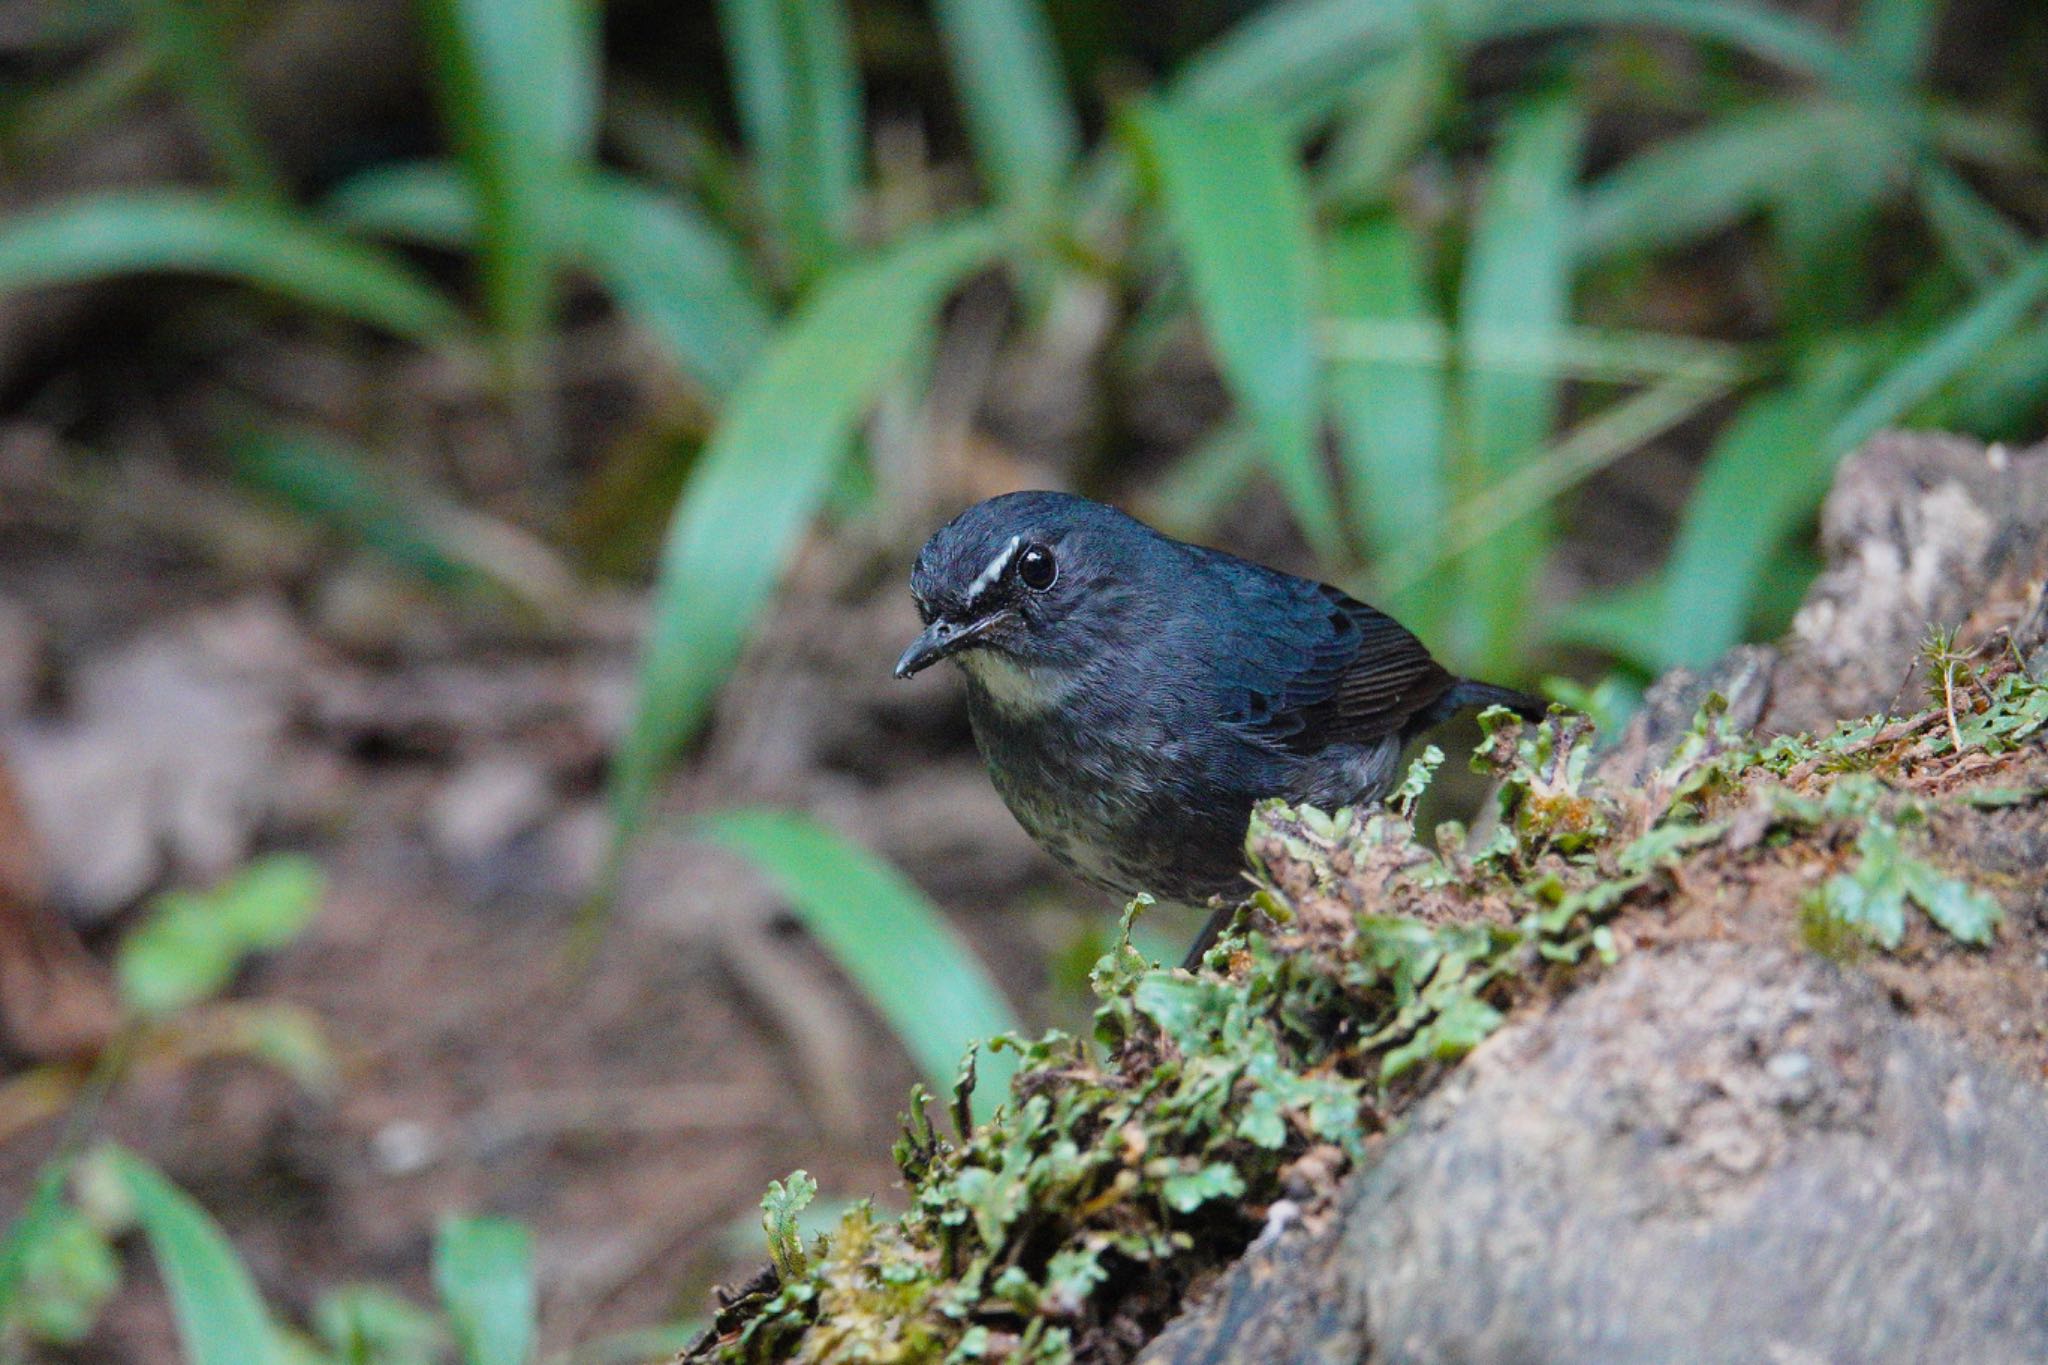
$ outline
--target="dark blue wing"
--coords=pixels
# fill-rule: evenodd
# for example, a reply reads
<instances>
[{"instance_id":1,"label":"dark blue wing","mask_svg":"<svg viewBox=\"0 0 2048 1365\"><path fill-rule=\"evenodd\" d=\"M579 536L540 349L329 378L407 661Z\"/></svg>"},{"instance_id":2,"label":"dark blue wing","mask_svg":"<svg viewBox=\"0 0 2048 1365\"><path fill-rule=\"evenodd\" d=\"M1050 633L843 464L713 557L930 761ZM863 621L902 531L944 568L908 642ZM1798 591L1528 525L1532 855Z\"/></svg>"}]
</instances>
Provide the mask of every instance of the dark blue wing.
<instances>
[{"instance_id":1,"label":"dark blue wing","mask_svg":"<svg viewBox=\"0 0 2048 1365\"><path fill-rule=\"evenodd\" d=\"M1218 665L1222 681L1221 718L1274 747L1308 754L1338 743L1361 744L1405 734L1424 720L1455 683L1416 637L1389 616L1333 588L1220 555L1210 566L1238 602Z\"/></svg>"}]
</instances>

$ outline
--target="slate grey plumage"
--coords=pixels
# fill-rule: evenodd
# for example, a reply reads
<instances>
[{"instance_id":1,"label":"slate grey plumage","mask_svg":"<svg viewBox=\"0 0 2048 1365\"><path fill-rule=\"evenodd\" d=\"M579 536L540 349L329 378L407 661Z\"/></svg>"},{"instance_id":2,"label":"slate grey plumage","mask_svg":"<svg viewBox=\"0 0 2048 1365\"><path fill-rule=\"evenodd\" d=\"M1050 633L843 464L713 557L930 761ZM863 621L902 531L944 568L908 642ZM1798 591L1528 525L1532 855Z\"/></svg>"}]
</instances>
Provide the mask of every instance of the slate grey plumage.
<instances>
[{"instance_id":1,"label":"slate grey plumage","mask_svg":"<svg viewBox=\"0 0 2048 1365\"><path fill-rule=\"evenodd\" d=\"M1538 716L1544 704L1522 693L1452 676L1395 620L1329 586L1166 537L1113 508L1068 494L1023 491L980 502L932 535L916 559L910 582L927 628L897 662L901 678L950 656L965 671L972 728L997 789L1019 822L1058 862L1088 881L1125 898L1140 891L1199 905L1220 896L1233 905L1246 892L1244 840L1253 803L1272 795L1328 808L1377 800L1393 788L1403 742L1462 707L1501 704Z\"/></svg>"}]
</instances>

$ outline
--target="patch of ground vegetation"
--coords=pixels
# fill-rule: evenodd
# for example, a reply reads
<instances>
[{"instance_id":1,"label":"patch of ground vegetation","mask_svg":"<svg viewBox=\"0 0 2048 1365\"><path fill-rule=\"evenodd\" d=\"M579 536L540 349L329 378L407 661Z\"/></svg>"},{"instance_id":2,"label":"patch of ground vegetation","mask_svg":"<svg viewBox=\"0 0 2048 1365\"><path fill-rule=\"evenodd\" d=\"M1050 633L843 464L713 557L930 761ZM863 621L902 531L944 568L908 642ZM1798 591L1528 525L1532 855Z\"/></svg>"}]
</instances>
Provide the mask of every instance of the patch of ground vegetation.
<instances>
[{"instance_id":1,"label":"patch of ground vegetation","mask_svg":"<svg viewBox=\"0 0 2048 1365\"><path fill-rule=\"evenodd\" d=\"M1539 1008L1601 965L1648 944L1695 936L1795 939L1842 961L2034 972L2027 990L2043 989L2038 944L2011 945L1995 866L1957 867L1942 829L1969 813L1991 818L2048 800L2048 687L2011 656L1979 669L1936 640L1927 651L1936 682L1927 708L1908 718L1869 717L1822 735L1754 739L1735 732L1711 698L1677 748L1644 781L1617 786L1599 778L1590 723L1559 711L1534 727L1493 711L1475 766L1499 779L1498 798L1476 830L1439 826L1430 847L1417 840L1413 809L1442 755L1428 751L1385 808L1328 813L1273 804L1259 813L1249 844L1259 884L1253 907L1195 973L1159 967L1122 942L1095 967L1095 1035L991 1040L1022 1055L1007 1101L989 1123L969 1124L972 1057L941 1121L917 1090L896 1153L910 1208L890 1218L861 1203L806 1247L796 1221L815 1188L800 1171L763 1201L772 1262L752 1284L732 1293L688 1361L1115 1362L1130 1360L1187 1300L1256 1240L1317 1212L1338 1181L1436 1080L1519 1009ZM2048 1045L2034 1039L2006 1047L2009 1059L2039 1067ZM2020 937L2041 932L2031 911Z\"/></svg>"}]
</instances>

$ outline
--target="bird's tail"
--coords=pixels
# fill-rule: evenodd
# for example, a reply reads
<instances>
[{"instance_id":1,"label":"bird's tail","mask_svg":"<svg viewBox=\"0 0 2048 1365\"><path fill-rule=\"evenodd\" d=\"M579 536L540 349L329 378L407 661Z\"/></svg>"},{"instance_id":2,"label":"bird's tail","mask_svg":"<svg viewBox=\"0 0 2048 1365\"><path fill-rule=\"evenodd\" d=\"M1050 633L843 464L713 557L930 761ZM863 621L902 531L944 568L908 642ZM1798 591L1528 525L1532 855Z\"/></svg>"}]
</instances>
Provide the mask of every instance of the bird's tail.
<instances>
[{"instance_id":1,"label":"bird's tail","mask_svg":"<svg viewBox=\"0 0 2048 1365\"><path fill-rule=\"evenodd\" d=\"M1528 693L1471 679L1461 679L1454 683L1432 709L1440 720L1462 710L1502 706L1533 722L1541 719L1548 711L1549 703Z\"/></svg>"}]
</instances>

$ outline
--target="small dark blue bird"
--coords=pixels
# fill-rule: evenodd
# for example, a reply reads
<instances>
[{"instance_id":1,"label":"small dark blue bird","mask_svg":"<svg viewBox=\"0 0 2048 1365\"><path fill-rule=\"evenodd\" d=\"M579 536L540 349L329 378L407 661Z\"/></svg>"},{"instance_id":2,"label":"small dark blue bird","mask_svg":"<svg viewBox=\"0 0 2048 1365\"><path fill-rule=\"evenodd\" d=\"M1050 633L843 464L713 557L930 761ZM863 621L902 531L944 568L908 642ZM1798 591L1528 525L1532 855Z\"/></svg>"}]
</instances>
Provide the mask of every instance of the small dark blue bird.
<instances>
[{"instance_id":1,"label":"small dark blue bird","mask_svg":"<svg viewBox=\"0 0 2048 1365\"><path fill-rule=\"evenodd\" d=\"M1453 676L1400 623L1337 589L1167 537L1115 509L1073 495L1031 490L977 503L928 539L914 565L910 585L926 628L894 666L899 679L951 657L965 672L972 730L1000 795L1027 832L1069 871L1124 898L1146 891L1162 899L1219 906L1189 957L1195 961L1246 894L1245 838L1254 802L1270 796L1330 809L1378 800L1396 784L1402 744L1462 708L1500 704L1534 718L1545 703L1518 691Z\"/></svg>"}]
</instances>

